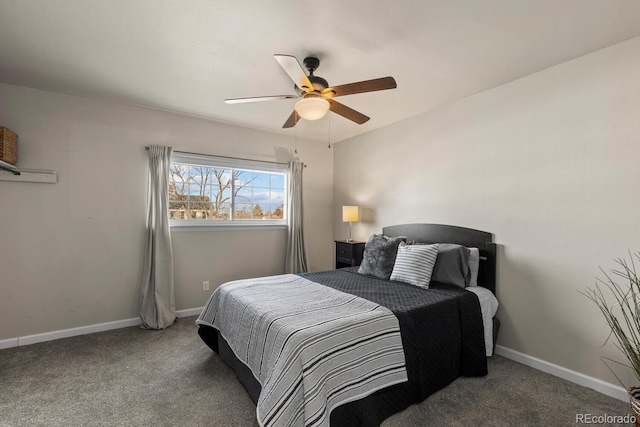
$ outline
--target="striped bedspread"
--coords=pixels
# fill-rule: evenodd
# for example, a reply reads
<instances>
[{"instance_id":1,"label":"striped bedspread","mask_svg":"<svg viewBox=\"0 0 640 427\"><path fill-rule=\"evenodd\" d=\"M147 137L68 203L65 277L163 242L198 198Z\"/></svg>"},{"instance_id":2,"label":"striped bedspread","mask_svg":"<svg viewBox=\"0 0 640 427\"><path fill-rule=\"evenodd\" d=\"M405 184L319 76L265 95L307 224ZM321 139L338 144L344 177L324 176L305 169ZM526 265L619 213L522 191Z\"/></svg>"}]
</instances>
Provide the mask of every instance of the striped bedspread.
<instances>
[{"instance_id":1,"label":"striped bedspread","mask_svg":"<svg viewBox=\"0 0 640 427\"><path fill-rule=\"evenodd\" d=\"M341 404L362 398L382 388L407 381L407 376L398 320L391 311L371 301L324 286L296 275L276 276L230 282L218 287L195 323L211 326L219 330L238 358L250 368L262 387L257 406L257 420L262 427L306 426L329 426L329 417L331 410Z\"/></svg>"}]
</instances>

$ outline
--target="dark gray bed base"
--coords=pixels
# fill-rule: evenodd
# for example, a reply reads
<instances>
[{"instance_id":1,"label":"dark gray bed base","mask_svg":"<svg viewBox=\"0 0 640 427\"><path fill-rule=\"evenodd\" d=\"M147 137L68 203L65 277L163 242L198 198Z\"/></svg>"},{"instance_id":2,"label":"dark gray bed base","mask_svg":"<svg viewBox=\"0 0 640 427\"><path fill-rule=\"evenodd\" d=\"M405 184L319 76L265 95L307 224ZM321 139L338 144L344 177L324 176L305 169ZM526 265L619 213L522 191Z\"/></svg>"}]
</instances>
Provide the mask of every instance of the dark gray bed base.
<instances>
[{"instance_id":1,"label":"dark gray bed base","mask_svg":"<svg viewBox=\"0 0 640 427\"><path fill-rule=\"evenodd\" d=\"M408 240L420 243L455 243L470 247L475 247L479 249L481 258L478 279L478 284L490 290L495 294L496 286L496 246L493 242L491 233L466 228L435 224L405 224L385 227L381 231L388 236L406 236ZM394 401L394 386L387 389L382 390L359 401L346 404L334 409L331 415L331 427L350 427L379 425L381 421L396 413L406 409L411 403ZM225 340L216 329L205 327L198 327L198 333L211 349L217 353L227 366L233 369L254 403L257 403L261 389L261 385L255 378L249 368L237 359ZM493 322L494 350L500 324L498 319L494 317ZM368 414L367 409L384 407L386 413Z\"/></svg>"}]
</instances>

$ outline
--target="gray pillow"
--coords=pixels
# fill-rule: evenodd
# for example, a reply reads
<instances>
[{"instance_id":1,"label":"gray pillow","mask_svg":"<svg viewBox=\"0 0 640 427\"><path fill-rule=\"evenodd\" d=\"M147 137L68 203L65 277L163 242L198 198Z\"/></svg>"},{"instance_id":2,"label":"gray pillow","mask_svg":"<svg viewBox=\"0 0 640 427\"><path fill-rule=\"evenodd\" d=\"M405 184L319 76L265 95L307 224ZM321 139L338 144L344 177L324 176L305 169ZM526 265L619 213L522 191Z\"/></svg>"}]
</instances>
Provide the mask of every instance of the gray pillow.
<instances>
[{"instance_id":1,"label":"gray pillow","mask_svg":"<svg viewBox=\"0 0 640 427\"><path fill-rule=\"evenodd\" d=\"M365 246L362 262L357 273L369 275L384 279L389 279L393 270L399 243L406 241L406 237L390 237L379 234L374 234L368 240Z\"/></svg>"},{"instance_id":2,"label":"gray pillow","mask_svg":"<svg viewBox=\"0 0 640 427\"><path fill-rule=\"evenodd\" d=\"M435 281L465 288L469 285L471 277L469 262L470 250L466 247L458 244L440 243L439 246L437 259L431 277L431 281Z\"/></svg>"}]
</instances>

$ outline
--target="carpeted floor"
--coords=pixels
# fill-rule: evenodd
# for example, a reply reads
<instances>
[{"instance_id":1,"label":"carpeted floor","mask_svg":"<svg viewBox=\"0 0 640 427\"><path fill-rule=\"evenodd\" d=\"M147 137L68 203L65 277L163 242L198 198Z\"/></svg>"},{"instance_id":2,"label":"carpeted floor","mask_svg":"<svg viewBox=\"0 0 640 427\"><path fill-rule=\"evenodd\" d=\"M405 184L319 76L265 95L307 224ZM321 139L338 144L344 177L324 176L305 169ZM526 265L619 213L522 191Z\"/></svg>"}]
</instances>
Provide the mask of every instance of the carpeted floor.
<instances>
[{"instance_id":1,"label":"carpeted floor","mask_svg":"<svg viewBox=\"0 0 640 427\"><path fill-rule=\"evenodd\" d=\"M148 331L133 327L9 349L0 350L0 426L169 426L256 427L255 407L234 375L198 337L193 317L180 319L173 327L163 331ZM481 378L461 378L418 405L413 406L385 421L382 427L466 426L576 426L576 414L622 416L628 414L628 404L495 355L489 362L489 375Z\"/></svg>"}]
</instances>

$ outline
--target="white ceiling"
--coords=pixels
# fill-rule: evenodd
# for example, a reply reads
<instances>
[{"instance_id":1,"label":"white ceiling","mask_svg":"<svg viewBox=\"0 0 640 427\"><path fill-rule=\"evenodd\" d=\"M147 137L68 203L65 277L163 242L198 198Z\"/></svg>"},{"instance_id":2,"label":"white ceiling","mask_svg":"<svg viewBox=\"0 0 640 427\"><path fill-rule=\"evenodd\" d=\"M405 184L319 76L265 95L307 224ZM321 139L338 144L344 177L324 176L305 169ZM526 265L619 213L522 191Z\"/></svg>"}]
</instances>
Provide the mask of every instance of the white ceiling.
<instances>
[{"instance_id":1,"label":"white ceiling","mask_svg":"<svg viewBox=\"0 0 640 427\"><path fill-rule=\"evenodd\" d=\"M432 110L442 105L640 35L640 0L215 0L0 0L0 82L5 83L185 113L220 121L317 140L336 142ZM224 98L293 94L293 83L272 56L277 53L295 55L301 63L306 55L316 54L322 62L315 74L336 85L386 76L396 78L398 89L340 97L339 101L371 117L370 121L361 126L334 114L316 122L300 121L296 129L280 129L292 110L295 99L232 105L224 104Z\"/></svg>"}]
</instances>

